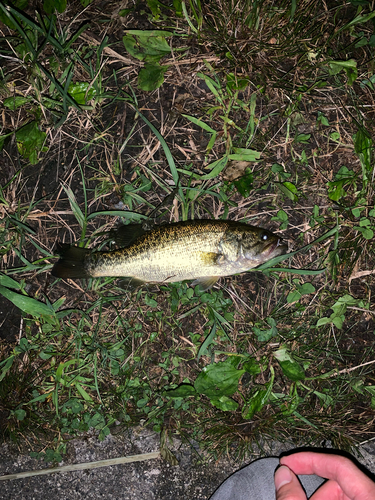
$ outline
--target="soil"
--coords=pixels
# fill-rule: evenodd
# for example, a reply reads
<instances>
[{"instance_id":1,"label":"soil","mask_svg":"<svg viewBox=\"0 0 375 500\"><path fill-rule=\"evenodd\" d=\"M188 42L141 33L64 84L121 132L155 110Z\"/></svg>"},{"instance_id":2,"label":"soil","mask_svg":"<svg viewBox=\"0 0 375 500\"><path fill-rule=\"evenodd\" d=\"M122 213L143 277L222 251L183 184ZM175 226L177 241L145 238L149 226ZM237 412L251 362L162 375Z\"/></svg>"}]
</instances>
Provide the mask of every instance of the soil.
<instances>
[{"instance_id":1,"label":"soil","mask_svg":"<svg viewBox=\"0 0 375 500\"><path fill-rule=\"evenodd\" d=\"M303 80L295 57L281 60L270 44L256 55L247 55L253 62L234 69L211 45L198 44L190 39L178 43L189 47L181 64L172 64L165 75L165 83L153 92L140 92L136 83L141 63L126 64L106 53L101 76L113 98L106 98L90 112L71 110L63 126L56 128L48 109L41 124L48 133L48 152L39 154L40 161L34 166L20 155L14 138L7 142L1 154L0 184L3 188L7 203L1 205L2 218L22 216L30 231L8 230L1 267L4 272L25 264L16 250L22 249L22 258L34 262L46 255L39 248L50 254L44 263L52 265L57 241L75 243L81 239L82 231L63 187L69 187L80 207L84 210L86 189L88 213L123 209L149 215L153 206L158 207L152 218L158 223L173 221L182 216L178 199L175 195L163 206L163 202L173 191L174 184L165 154L155 135L136 113L126 96L135 88L139 109L164 137L179 169L194 171L198 176L208 174L210 164L223 156L230 140L240 147L247 147L262 153L261 161L250 165L254 181L248 196L243 196L232 182L242 177L248 166L232 162L218 177L206 182L181 176L184 190L204 187L208 194L190 205L188 217L226 217L236 220L247 218L254 224L276 231L288 242L291 251L309 242L336 224L336 213L342 222L340 237L344 241L336 280L326 274L311 278L317 291L325 291L320 307L329 318L334 298L347 293L371 303L375 290L374 274L362 276L357 272L375 269L372 243L360 238L353 228L357 223L350 210L360 186L347 186L345 195L337 204L327 198L327 186L343 165L361 175L358 156L352 146L352 137L357 129L356 119L341 110L358 106L368 119L367 127L374 133L373 106L373 96L356 81L353 86L359 101L352 103L346 88L330 87L311 89L301 101ZM21 493L13 483L6 483L8 498L32 498L60 489L63 498L75 498L83 484L88 497L124 498L117 491L134 488L140 498L175 498L176 490L184 492L184 466L176 476L173 491L169 491L171 469L163 462L156 466L132 466L131 479L119 479L120 469L106 482L105 472L76 473L73 483L70 475L44 481L43 487L35 480L22 480L26 493ZM277 307L282 290L277 289L275 277L251 273L219 281L225 296L233 299L238 309L234 339L246 336L253 325L265 321ZM115 12L119 4L110 2L93 2L85 13L91 24L85 35L93 46L107 35L110 47L123 58L130 58L121 41L126 29L153 29L145 4L139 3L129 18L113 21L107 34L98 20ZM217 79L224 85L230 70L249 77L249 85L237 95L246 104L256 92L255 134L248 145L237 131L249 126L249 109L238 109L230 114L234 124L226 125L222 118L225 111L198 73L211 74L207 61L214 66ZM65 308L79 308L95 302L98 292L82 283L54 280L49 271L30 270L22 274L29 296L52 302L66 296ZM362 365L364 351L371 353L374 347L374 320L372 312L349 309L346 313L345 329L336 333L340 351L332 366L342 362L341 354L351 356L346 368ZM5 358L20 341L26 319L12 303L0 295L0 355ZM199 470L199 465L189 478L187 498L206 498L234 467L221 464ZM166 331L155 352L147 353L154 362L156 378L161 353L170 349L190 332L198 332L204 341L203 325L207 319L198 313L195 317L188 316L172 332ZM86 232L92 248L98 247L118 222L118 218L101 215L90 220ZM334 242L328 241L304 255L297 256L293 266L301 269L325 266L329 251L334 251ZM280 190L281 179L270 173L273 164L280 164L299 189L298 201L293 201ZM16 116L7 110L5 130L14 130L31 119L35 110L28 110ZM12 407L8 393L0 410L3 422L22 399L22 386L15 383ZM217 140L212 151L207 152L210 135L190 121L183 114L203 120L217 131ZM138 190L145 177L153 182L150 190L138 192L147 202L135 202L126 190L132 182ZM330 224L314 230L310 223L314 204ZM170 309L170 296L159 287L158 298L166 315ZM285 306L283 333L294 327L290 306ZM363 408L360 402L357 413L368 422L375 416L373 408ZM14 471L11 461L17 462L15 453L6 462L7 445L3 448L4 472ZM280 209L288 214L288 228L282 231L276 216ZM38 467L36 462L22 457L15 469ZM145 326L148 336L159 328L157 321L151 320ZM330 126L316 125L319 113L325 113ZM178 356L188 358L187 344L179 345ZM369 386L374 384L373 373L367 370L363 375ZM215 196L224 191L231 202L227 205ZM292 344L303 334L298 330L287 338ZM185 375L194 375L198 365L191 362ZM341 136L338 144L328 138L338 130ZM311 135L306 143L294 139L301 134ZM360 436L366 439L373 433L367 427ZM239 425L236 415L230 423L237 432ZM256 421L247 430L249 436L260 423ZM301 305L308 307L310 296L301 298ZM151 481L137 483L146 474ZM37 336L38 326L36 320L32 330ZM88 459L74 455L72 461ZM249 352L256 350L249 339ZM285 280L290 286L295 275ZM84 447L80 440L75 448ZM311 305L311 318L316 313ZM90 494L90 482L95 485ZM109 497L108 487L114 488ZM357 249L366 249L359 255Z\"/></svg>"},{"instance_id":2,"label":"soil","mask_svg":"<svg viewBox=\"0 0 375 500\"><path fill-rule=\"evenodd\" d=\"M178 460L178 465L172 466L167 462L158 458L151 460L99 468L2 481L0 500L29 500L47 496L63 498L68 500L104 498L108 500L132 500L136 498L140 500L173 500L181 497L191 500L207 500L226 478L241 467L261 457L276 456L294 448L291 443L269 442L262 450L254 451L243 463L233 463L224 456L215 461L206 461L195 442L190 446L183 445L175 438L171 447ZM73 440L68 447L68 452L61 465L77 464L158 451L160 437L153 432L137 429L127 436L108 436L105 441L99 443L96 437L88 437L82 440ZM19 472L46 469L47 465L41 461L22 454L10 444L0 446L0 476ZM370 443L359 448L356 455L358 459L370 472L375 473L375 446Z\"/></svg>"}]
</instances>

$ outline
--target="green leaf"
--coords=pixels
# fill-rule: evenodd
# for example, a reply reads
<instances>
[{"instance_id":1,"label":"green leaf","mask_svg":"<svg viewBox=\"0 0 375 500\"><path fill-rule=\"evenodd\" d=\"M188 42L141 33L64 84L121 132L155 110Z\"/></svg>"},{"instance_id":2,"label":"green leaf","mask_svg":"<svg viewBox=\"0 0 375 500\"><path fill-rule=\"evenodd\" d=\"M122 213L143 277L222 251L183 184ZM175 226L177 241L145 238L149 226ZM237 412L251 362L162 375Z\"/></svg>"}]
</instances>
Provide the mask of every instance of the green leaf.
<instances>
[{"instance_id":1,"label":"green leaf","mask_svg":"<svg viewBox=\"0 0 375 500\"><path fill-rule=\"evenodd\" d=\"M38 152L47 151L47 149L44 145L46 138L46 133L41 131L36 121L32 121L16 131L16 139L19 152L24 157L29 159L30 163L34 165L38 163Z\"/></svg>"},{"instance_id":2,"label":"green leaf","mask_svg":"<svg viewBox=\"0 0 375 500\"><path fill-rule=\"evenodd\" d=\"M299 291L302 295L307 294L315 293L316 290L314 286L310 283L305 283L299 287Z\"/></svg>"},{"instance_id":3,"label":"green leaf","mask_svg":"<svg viewBox=\"0 0 375 500\"><path fill-rule=\"evenodd\" d=\"M291 174L284 171L284 167L282 165L274 163L271 168L272 172L276 173L279 177L279 179L283 181L291 177Z\"/></svg>"},{"instance_id":4,"label":"green leaf","mask_svg":"<svg viewBox=\"0 0 375 500\"><path fill-rule=\"evenodd\" d=\"M123 37L123 41L125 48L130 55L142 61L143 60L145 56L143 52L138 49L138 46L136 40L133 36L127 35Z\"/></svg>"},{"instance_id":5,"label":"green leaf","mask_svg":"<svg viewBox=\"0 0 375 500\"><path fill-rule=\"evenodd\" d=\"M300 133L302 134L297 134L294 139L294 142L298 143L307 144L311 136L311 134L306 134Z\"/></svg>"},{"instance_id":6,"label":"green leaf","mask_svg":"<svg viewBox=\"0 0 375 500\"><path fill-rule=\"evenodd\" d=\"M349 170L346 166L342 166L335 176L335 180L327 183L328 187L329 198L333 201L339 201L342 197L346 195L344 188L345 184L351 184L355 182L357 175L353 171Z\"/></svg>"},{"instance_id":7,"label":"green leaf","mask_svg":"<svg viewBox=\"0 0 375 500\"><path fill-rule=\"evenodd\" d=\"M238 404L235 400L226 396L222 396L219 398L210 398L210 402L216 407L223 411L236 411L239 405Z\"/></svg>"},{"instance_id":8,"label":"green leaf","mask_svg":"<svg viewBox=\"0 0 375 500\"><path fill-rule=\"evenodd\" d=\"M8 276L2 273L0 273L0 285L1 285L8 288L20 289L21 287L19 283Z\"/></svg>"},{"instance_id":9,"label":"green leaf","mask_svg":"<svg viewBox=\"0 0 375 500\"><path fill-rule=\"evenodd\" d=\"M189 115L183 114L181 115L186 118L190 121L204 130L212 134L217 134L217 132L204 122L201 120Z\"/></svg>"},{"instance_id":10,"label":"green leaf","mask_svg":"<svg viewBox=\"0 0 375 500\"><path fill-rule=\"evenodd\" d=\"M70 205L74 215L79 224L81 228L84 228L86 224L85 216L82 211L71 188L68 186L62 185L62 187L67 195L69 200Z\"/></svg>"},{"instance_id":11,"label":"green leaf","mask_svg":"<svg viewBox=\"0 0 375 500\"><path fill-rule=\"evenodd\" d=\"M95 217L100 216L108 216L121 217L127 220L144 220L148 218L147 216L136 212L123 210L113 210L111 211L100 211L92 213L91 214L87 216L87 220L89 220Z\"/></svg>"},{"instance_id":12,"label":"green leaf","mask_svg":"<svg viewBox=\"0 0 375 500\"><path fill-rule=\"evenodd\" d=\"M52 357L57 354L56 351L47 352L47 348L45 351L41 351L39 354L39 357L44 360L50 359Z\"/></svg>"},{"instance_id":13,"label":"green leaf","mask_svg":"<svg viewBox=\"0 0 375 500\"><path fill-rule=\"evenodd\" d=\"M216 177L223 171L227 164L228 160L228 156L225 156L213 162L205 167L205 169L207 169L211 168L211 171L207 174L199 176L195 176L201 180L208 180Z\"/></svg>"},{"instance_id":14,"label":"green leaf","mask_svg":"<svg viewBox=\"0 0 375 500\"><path fill-rule=\"evenodd\" d=\"M175 398L181 398L198 395L197 394L197 392L193 386L193 385L185 383L181 383L176 389L167 390L164 392L165 396Z\"/></svg>"},{"instance_id":15,"label":"green leaf","mask_svg":"<svg viewBox=\"0 0 375 500\"><path fill-rule=\"evenodd\" d=\"M227 89L231 91L244 91L249 84L249 80L250 81L248 77L241 77L233 73L228 73L226 77L227 81Z\"/></svg>"},{"instance_id":16,"label":"green leaf","mask_svg":"<svg viewBox=\"0 0 375 500\"><path fill-rule=\"evenodd\" d=\"M343 327L344 319L345 321L345 316L343 315L339 316L331 316L331 320L334 325L339 329L340 329Z\"/></svg>"},{"instance_id":17,"label":"green leaf","mask_svg":"<svg viewBox=\"0 0 375 500\"><path fill-rule=\"evenodd\" d=\"M69 94L73 97L76 102L81 105L84 105L96 95L96 89L92 87L90 88L90 84L87 82L77 82L70 84L68 90Z\"/></svg>"},{"instance_id":18,"label":"green leaf","mask_svg":"<svg viewBox=\"0 0 375 500\"><path fill-rule=\"evenodd\" d=\"M373 147L373 142L370 133L365 129L362 126L358 131L353 137L354 141L355 151L359 157L362 169L363 181L366 186L369 181L372 174L373 164L371 156L372 151Z\"/></svg>"},{"instance_id":19,"label":"green leaf","mask_svg":"<svg viewBox=\"0 0 375 500\"><path fill-rule=\"evenodd\" d=\"M348 79L348 85L352 85L356 79L358 75L357 67L357 63L353 58L348 60L338 61L329 61L329 68L330 66L329 73L331 75L335 75L343 70L346 72Z\"/></svg>"},{"instance_id":20,"label":"green leaf","mask_svg":"<svg viewBox=\"0 0 375 500\"><path fill-rule=\"evenodd\" d=\"M346 30L352 26L356 25L357 24L363 24L367 22L372 19L375 15L375 11L370 12L370 13L363 15L360 14L356 16L353 20L346 24L341 28L340 27L340 31L345 29ZM361 2L358 0L352 0L351 3L359 5L366 5L370 2L363 3L365 2Z\"/></svg>"},{"instance_id":21,"label":"green leaf","mask_svg":"<svg viewBox=\"0 0 375 500\"><path fill-rule=\"evenodd\" d=\"M254 358L250 358L247 362L243 363L243 369L248 373L254 376L258 375L262 371L262 367L260 363Z\"/></svg>"},{"instance_id":22,"label":"green leaf","mask_svg":"<svg viewBox=\"0 0 375 500\"><path fill-rule=\"evenodd\" d=\"M276 221L281 222L280 229L283 230L287 228L288 224L288 217L287 213L283 210L279 210L277 213L277 216L272 217L271 220L275 220Z\"/></svg>"},{"instance_id":23,"label":"green leaf","mask_svg":"<svg viewBox=\"0 0 375 500\"><path fill-rule=\"evenodd\" d=\"M146 305L150 307L157 307L158 304L157 301L151 298L146 294L144 298L145 302Z\"/></svg>"},{"instance_id":24,"label":"green leaf","mask_svg":"<svg viewBox=\"0 0 375 500\"><path fill-rule=\"evenodd\" d=\"M51 396L51 392L48 393L38 394L38 391L34 391L33 390L33 394L36 392L38 395L34 397L34 398L27 402L29 403L26 404L31 404L35 402L42 402L44 401Z\"/></svg>"},{"instance_id":25,"label":"green leaf","mask_svg":"<svg viewBox=\"0 0 375 500\"><path fill-rule=\"evenodd\" d=\"M330 318L326 317L324 317L319 319L316 325L317 327L326 325L327 324L331 322Z\"/></svg>"},{"instance_id":26,"label":"green leaf","mask_svg":"<svg viewBox=\"0 0 375 500\"><path fill-rule=\"evenodd\" d=\"M1 371L0 376L0 382L3 380L7 373L10 369L14 361L15 357L15 355L11 355L10 357L0 362Z\"/></svg>"},{"instance_id":27,"label":"green leaf","mask_svg":"<svg viewBox=\"0 0 375 500\"><path fill-rule=\"evenodd\" d=\"M327 116L326 118L325 114L320 111L318 111L317 123L321 122L320 123L325 126L329 126L329 122Z\"/></svg>"},{"instance_id":28,"label":"green leaf","mask_svg":"<svg viewBox=\"0 0 375 500\"><path fill-rule=\"evenodd\" d=\"M261 153L254 150L242 148L233 148L235 154L231 154L228 156L230 160L241 161L254 162L260 159Z\"/></svg>"},{"instance_id":29,"label":"green leaf","mask_svg":"<svg viewBox=\"0 0 375 500\"><path fill-rule=\"evenodd\" d=\"M22 337L19 342L19 345L14 348L15 352L19 354L20 353L25 353L34 348L28 341L25 337Z\"/></svg>"},{"instance_id":30,"label":"green leaf","mask_svg":"<svg viewBox=\"0 0 375 500\"><path fill-rule=\"evenodd\" d=\"M32 101L31 97L15 96L4 99L3 104L6 107L14 111L18 108L29 102L33 102Z\"/></svg>"},{"instance_id":31,"label":"green leaf","mask_svg":"<svg viewBox=\"0 0 375 500\"><path fill-rule=\"evenodd\" d=\"M290 380L297 381L305 379L305 373L303 369L293 358L286 347L283 346L274 352L274 356L278 361L285 376L287 376Z\"/></svg>"},{"instance_id":32,"label":"green leaf","mask_svg":"<svg viewBox=\"0 0 375 500\"><path fill-rule=\"evenodd\" d=\"M157 20L159 19L161 12L161 8L162 4L157 0L146 0L147 4L149 7L152 13L154 19Z\"/></svg>"},{"instance_id":33,"label":"green leaf","mask_svg":"<svg viewBox=\"0 0 375 500\"><path fill-rule=\"evenodd\" d=\"M362 211L366 208L365 207L362 207L358 208L353 208L352 211L353 216L357 218L360 217L361 211Z\"/></svg>"},{"instance_id":34,"label":"green leaf","mask_svg":"<svg viewBox=\"0 0 375 500\"><path fill-rule=\"evenodd\" d=\"M250 420L254 415L256 413L260 411L266 403L268 399L269 394L267 389L261 389L255 391L252 396L250 400L243 408L242 414L243 418Z\"/></svg>"},{"instance_id":35,"label":"green leaf","mask_svg":"<svg viewBox=\"0 0 375 500\"><path fill-rule=\"evenodd\" d=\"M278 331L276 327L276 322L273 318L269 317L266 321L272 327L268 330L262 330L256 326L253 327L253 330L256 336L259 341L264 342L269 341L270 339L278 334Z\"/></svg>"},{"instance_id":36,"label":"green leaf","mask_svg":"<svg viewBox=\"0 0 375 500\"><path fill-rule=\"evenodd\" d=\"M218 398L224 395L230 396L237 390L240 377L245 373L245 369L238 370L233 366L233 362L229 357L226 361L212 364L205 367L198 376L194 384L195 389L199 393L204 394L210 398Z\"/></svg>"},{"instance_id":37,"label":"green leaf","mask_svg":"<svg viewBox=\"0 0 375 500\"><path fill-rule=\"evenodd\" d=\"M349 294L345 294L336 301L332 308L336 313L338 313L342 311L345 312L347 306L357 306L359 301L360 300L356 299L350 295Z\"/></svg>"},{"instance_id":38,"label":"green leaf","mask_svg":"<svg viewBox=\"0 0 375 500\"><path fill-rule=\"evenodd\" d=\"M138 77L138 84L140 89L146 91L152 91L158 88L163 84L164 80L164 73L168 70L168 66L160 66L159 64L155 64L147 63L140 71Z\"/></svg>"},{"instance_id":39,"label":"green leaf","mask_svg":"<svg viewBox=\"0 0 375 500\"><path fill-rule=\"evenodd\" d=\"M216 335L216 331L217 327L216 322L215 322L212 327L210 332L205 339L200 348L198 353L197 360L199 361L200 357L205 355L209 355L209 353L208 349L211 345ZM200 299L202 300L203 295Z\"/></svg>"},{"instance_id":40,"label":"green leaf","mask_svg":"<svg viewBox=\"0 0 375 500\"><path fill-rule=\"evenodd\" d=\"M14 18L11 13L12 12L11 8L5 8L8 4L8 2L1 2L2 7L0 9L0 20L9 27L14 30L18 29L16 28L18 27L14 24L16 23L11 20L14 19ZM22 11L23 10L27 9L28 5L28 0L14 0L11 5L13 5L18 9Z\"/></svg>"},{"instance_id":41,"label":"green leaf","mask_svg":"<svg viewBox=\"0 0 375 500\"><path fill-rule=\"evenodd\" d=\"M369 392L372 396L375 396L375 386L365 386L364 389Z\"/></svg>"},{"instance_id":42,"label":"green leaf","mask_svg":"<svg viewBox=\"0 0 375 500\"><path fill-rule=\"evenodd\" d=\"M372 229L371 229L365 228L367 229L362 229L362 231L361 231L364 238L370 240L374 237L374 233Z\"/></svg>"},{"instance_id":43,"label":"green leaf","mask_svg":"<svg viewBox=\"0 0 375 500\"><path fill-rule=\"evenodd\" d=\"M180 0L173 0L173 6L175 10L175 12L177 17L181 17L183 16L182 5L182 1Z\"/></svg>"},{"instance_id":44,"label":"green leaf","mask_svg":"<svg viewBox=\"0 0 375 500\"><path fill-rule=\"evenodd\" d=\"M25 420L24 419L26 415L26 411L22 409L19 409L14 411L14 414L19 421Z\"/></svg>"},{"instance_id":45,"label":"green leaf","mask_svg":"<svg viewBox=\"0 0 375 500\"><path fill-rule=\"evenodd\" d=\"M63 13L66 10L67 2L66 0L44 0L43 4L43 8L46 13L48 14L52 14L55 12L55 8L59 13Z\"/></svg>"},{"instance_id":46,"label":"green leaf","mask_svg":"<svg viewBox=\"0 0 375 500\"><path fill-rule=\"evenodd\" d=\"M35 299L25 295L19 294L1 285L0 286L0 293L9 300L17 307L22 310L25 314L29 314L35 317L46 316L54 316L54 311L50 309L47 305Z\"/></svg>"},{"instance_id":47,"label":"green leaf","mask_svg":"<svg viewBox=\"0 0 375 500\"><path fill-rule=\"evenodd\" d=\"M332 405L333 401L334 401L332 397L330 395L319 392L315 390L315 391L312 392L322 401L324 408L327 408Z\"/></svg>"},{"instance_id":48,"label":"green leaf","mask_svg":"<svg viewBox=\"0 0 375 500\"><path fill-rule=\"evenodd\" d=\"M290 292L287 296L287 301L288 303L292 303L297 301L301 298L301 294L298 290L294 290L296 291Z\"/></svg>"},{"instance_id":49,"label":"green leaf","mask_svg":"<svg viewBox=\"0 0 375 500\"><path fill-rule=\"evenodd\" d=\"M173 35L172 33L153 30L148 31L134 30L127 30L128 34L123 37L123 42L127 51L134 57L142 61L155 63L159 62L162 57L171 53L171 49L163 34L169 34L165 36ZM135 39L132 35L136 35Z\"/></svg>"},{"instance_id":50,"label":"green leaf","mask_svg":"<svg viewBox=\"0 0 375 500\"><path fill-rule=\"evenodd\" d=\"M75 386L77 390L81 395L85 401L89 402L93 401L91 397L79 383L76 383Z\"/></svg>"},{"instance_id":51,"label":"green leaf","mask_svg":"<svg viewBox=\"0 0 375 500\"><path fill-rule=\"evenodd\" d=\"M246 174L240 177L240 178L233 181L233 183L235 186L238 192L245 198L249 197L251 192L251 190L253 187L253 174L251 169L250 168L246 168L245 173Z\"/></svg>"},{"instance_id":52,"label":"green leaf","mask_svg":"<svg viewBox=\"0 0 375 500\"><path fill-rule=\"evenodd\" d=\"M242 413L243 418L249 420L253 417L255 413L259 412L268 401L270 397L272 390L274 379L275 374L273 369L271 366L271 378L269 382L265 384L264 388L254 390L254 391L251 397L246 403L243 408Z\"/></svg>"},{"instance_id":53,"label":"green leaf","mask_svg":"<svg viewBox=\"0 0 375 500\"><path fill-rule=\"evenodd\" d=\"M346 193L344 189L343 190L344 181L339 181L334 183L329 182L328 185L332 184L331 185L328 190L329 198L331 200L336 202L340 200Z\"/></svg>"},{"instance_id":54,"label":"green leaf","mask_svg":"<svg viewBox=\"0 0 375 500\"><path fill-rule=\"evenodd\" d=\"M297 196L298 191L296 187L293 183L287 181L283 183L275 182L276 186L291 200L295 202L298 201L298 194Z\"/></svg>"}]
</instances>

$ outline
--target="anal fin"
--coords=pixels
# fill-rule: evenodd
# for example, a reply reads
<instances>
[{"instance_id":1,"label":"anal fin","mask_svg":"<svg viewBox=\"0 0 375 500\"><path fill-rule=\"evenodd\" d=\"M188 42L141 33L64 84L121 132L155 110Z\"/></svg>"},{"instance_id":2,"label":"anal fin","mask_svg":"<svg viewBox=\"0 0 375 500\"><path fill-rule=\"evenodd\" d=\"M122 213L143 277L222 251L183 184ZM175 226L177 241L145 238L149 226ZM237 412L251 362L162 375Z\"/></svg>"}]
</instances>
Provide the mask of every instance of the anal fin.
<instances>
[{"instance_id":1,"label":"anal fin","mask_svg":"<svg viewBox=\"0 0 375 500\"><path fill-rule=\"evenodd\" d=\"M213 276L211 277L206 277L198 278L192 282L193 287L194 286L199 285L200 287L203 291L207 290L213 286L217 281L220 278L217 276Z\"/></svg>"},{"instance_id":2,"label":"anal fin","mask_svg":"<svg viewBox=\"0 0 375 500\"><path fill-rule=\"evenodd\" d=\"M123 289L126 290L133 291L139 287L140 287L148 283L144 281L136 278L126 277L122 278L118 281L118 286Z\"/></svg>"}]
</instances>

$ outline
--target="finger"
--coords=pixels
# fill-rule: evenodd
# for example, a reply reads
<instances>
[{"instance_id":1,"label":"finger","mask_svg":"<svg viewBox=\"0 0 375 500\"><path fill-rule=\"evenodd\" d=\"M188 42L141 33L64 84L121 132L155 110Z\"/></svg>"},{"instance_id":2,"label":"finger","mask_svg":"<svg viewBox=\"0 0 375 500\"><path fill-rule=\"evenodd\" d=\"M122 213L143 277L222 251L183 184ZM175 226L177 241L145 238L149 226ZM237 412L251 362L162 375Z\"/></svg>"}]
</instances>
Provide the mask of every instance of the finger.
<instances>
[{"instance_id":1,"label":"finger","mask_svg":"<svg viewBox=\"0 0 375 500\"><path fill-rule=\"evenodd\" d=\"M295 475L288 467L284 466L280 466L275 473L274 479L276 491L276 500L306 500L306 496L300 483Z\"/></svg>"},{"instance_id":2,"label":"finger","mask_svg":"<svg viewBox=\"0 0 375 500\"><path fill-rule=\"evenodd\" d=\"M318 488L318 489L310 498L310 500L351 500L342 490L336 481L332 480L328 480L328 481Z\"/></svg>"},{"instance_id":3,"label":"finger","mask_svg":"<svg viewBox=\"0 0 375 500\"><path fill-rule=\"evenodd\" d=\"M352 461L342 456L311 452L300 452L280 458L280 463L289 467L293 470L295 474L315 474L325 478L332 479L336 481L346 495L352 500L370 500L375 498L375 483L356 467Z\"/></svg>"}]
</instances>

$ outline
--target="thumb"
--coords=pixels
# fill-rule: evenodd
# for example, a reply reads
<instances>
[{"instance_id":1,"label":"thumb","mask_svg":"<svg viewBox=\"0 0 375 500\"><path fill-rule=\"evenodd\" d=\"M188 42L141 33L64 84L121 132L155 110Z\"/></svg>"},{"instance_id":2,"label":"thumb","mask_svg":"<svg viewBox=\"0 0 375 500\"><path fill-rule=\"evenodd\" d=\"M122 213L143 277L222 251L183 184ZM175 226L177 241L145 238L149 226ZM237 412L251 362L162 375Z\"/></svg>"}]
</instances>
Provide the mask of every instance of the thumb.
<instances>
[{"instance_id":1,"label":"thumb","mask_svg":"<svg viewBox=\"0 0 375 500\"><path fill-rule=\"evenodd\" d=\"M282 465L276 470L274 478L275 485L276 491L276 500L306 500L306 496L302 487L298 479L292 471L286 466Z\"/></svg>"}]
</instances>

